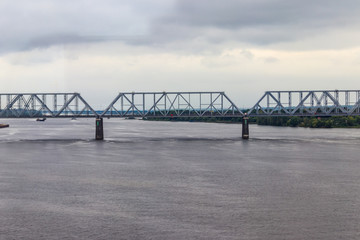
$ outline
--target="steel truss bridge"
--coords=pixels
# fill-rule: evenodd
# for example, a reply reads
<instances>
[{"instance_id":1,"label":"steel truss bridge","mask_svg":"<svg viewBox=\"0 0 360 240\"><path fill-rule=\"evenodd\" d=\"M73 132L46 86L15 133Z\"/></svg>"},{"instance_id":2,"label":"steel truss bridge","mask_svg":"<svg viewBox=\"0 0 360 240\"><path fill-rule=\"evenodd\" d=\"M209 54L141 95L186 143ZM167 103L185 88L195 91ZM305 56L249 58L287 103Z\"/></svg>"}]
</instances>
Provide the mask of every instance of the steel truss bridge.
<instances>
[{"instance_id":1,"label":"steel truss bridge","mask_svg":"<svg viewBox=\"0 0 360 240\"><path fill-rule=\"evenodd\" d=\"M78 93L10 93L0 94L0 118L96 118L96 139L103 139L103 118L128 118L132 117L149 118L163 118L200 117L204 118L219 117L243 117L243 137L248 134L248 125L247 118L254 116L260 117L273 116L343 116L360 115L360 90L337 90L325 91L268 91L258 100L254 106L248 109L240 109L234 103L224 92L129 92L119 93L104 110L96 110Z\"/></svg>"}]
</instances>

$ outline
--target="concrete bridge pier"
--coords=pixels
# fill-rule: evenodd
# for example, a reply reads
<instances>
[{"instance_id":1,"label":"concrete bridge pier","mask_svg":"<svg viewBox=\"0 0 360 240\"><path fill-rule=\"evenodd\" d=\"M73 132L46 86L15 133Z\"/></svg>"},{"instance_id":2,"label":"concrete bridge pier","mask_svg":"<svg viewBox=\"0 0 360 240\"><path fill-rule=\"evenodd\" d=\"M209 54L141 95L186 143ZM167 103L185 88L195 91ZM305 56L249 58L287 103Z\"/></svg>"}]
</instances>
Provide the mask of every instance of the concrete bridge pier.
<instances>
[{"instance_id":1,"label":"concrete bridge pier","mask_svg":"<svg viewBox=\"0 0 360 240\"><path fill-rule=\"evenodd\" d=\"M242 139L249 139L249 118L245 113L245 115L242 120Z\"/></svg>"},{"instance_id":2,"label":"concrete bridge pier","mask_svg":"<svg viewBox=\"0 0 360 240\"><path fill-rule=\"evenodd\" d=\"M104 139L103 126L103 118L97 118L96 121L96 130L95 139L98 140L102 140Z\"/></svg>"}]
</instances>

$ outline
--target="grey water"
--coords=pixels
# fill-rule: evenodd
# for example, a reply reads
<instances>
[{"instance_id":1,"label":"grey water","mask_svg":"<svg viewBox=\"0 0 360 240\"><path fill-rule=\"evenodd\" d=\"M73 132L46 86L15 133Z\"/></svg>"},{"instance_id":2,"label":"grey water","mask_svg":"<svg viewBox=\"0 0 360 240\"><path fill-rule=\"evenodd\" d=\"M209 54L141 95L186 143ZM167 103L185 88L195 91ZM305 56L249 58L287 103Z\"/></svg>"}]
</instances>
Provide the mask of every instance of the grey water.
<instances>
[{"instance_id":1,"label":"grey water","mask_svg":"<svg viewBox=\"0 0 360 240\"><path fill-rule=\"evenodd\" d=\"M173 122L155 122L135 120L104 119L105 141L95 141L95 119L81 119L74 121L63 119L49 119L45 122L23 119L2 119L2 123L10 123L10 128L0 130L0 239L173 239L264 239L268 240L291 239L360 239L360 129L322 129L286 128L250 125L250 140L241 140L241 125L235 124Z\"/></svg>"}]
</instances>

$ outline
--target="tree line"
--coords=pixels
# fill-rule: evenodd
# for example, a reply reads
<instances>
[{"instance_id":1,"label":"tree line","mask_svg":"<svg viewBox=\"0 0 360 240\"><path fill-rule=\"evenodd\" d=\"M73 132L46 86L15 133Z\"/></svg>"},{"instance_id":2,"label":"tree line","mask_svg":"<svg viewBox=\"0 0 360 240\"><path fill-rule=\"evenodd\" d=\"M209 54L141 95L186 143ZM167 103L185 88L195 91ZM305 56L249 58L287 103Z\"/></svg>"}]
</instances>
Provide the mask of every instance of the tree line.
<instances>
[{"instance_id":1,"label":"tree line","mask_svg":"<svg viewBox=\"0 0 360 240\"><path fill-rule=\"evenodd\" d=\"M295 117L264 117L256 119L256 123L259 125L282 126L299 127L322 128L331 128L354 127L360 127L360 116L345 116L323 117L299 117L293 116Z\"/></svg>"},{"instance_id":2,"label":"tree line","mask_svg":"<svg viewBox=\"0 0 360 240\"><path fill-rule=\"evenodd\" d=\"M255 123L259 125L278 126L300 127L319 128L337 128L356 127L360 128L360 116L345 116L323 117L300 117L295 116L291 117L250 117L249 122L251 123ZM206 122L229 123L240 123L243 119L239 117L216 117L212 118L204 117L183 117L179 118L175 117L168 117L166 118L147 118L144 120L161 121L177 121L200 122Z\"/></svg>"}]
</instances>

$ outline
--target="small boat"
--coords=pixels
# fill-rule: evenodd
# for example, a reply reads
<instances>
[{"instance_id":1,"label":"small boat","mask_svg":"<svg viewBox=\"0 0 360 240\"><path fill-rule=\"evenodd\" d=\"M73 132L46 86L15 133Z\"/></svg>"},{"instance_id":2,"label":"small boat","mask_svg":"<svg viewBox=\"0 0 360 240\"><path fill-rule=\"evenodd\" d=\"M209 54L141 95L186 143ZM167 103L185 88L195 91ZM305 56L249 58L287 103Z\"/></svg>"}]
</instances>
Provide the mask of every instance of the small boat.
<instances>
[{"instance_id":1,"label":"small boat","mask_svg":"<svg viewBox=\"0 0 360 240\"><path fill-rule=\"evenodd\" d=\"M45 118L37 118L36 121L45 121L47 119Z\"/></svg>"},{"instance_id":2,"label":"small boat","mask_svg":"<svg viewBox=\"0 0 360 240\"><path fill-rule=\"evenodd\" d=\"M9 124L0 124L0 128L5 128L9 127Z\"/></svg>"}]
</instances>

